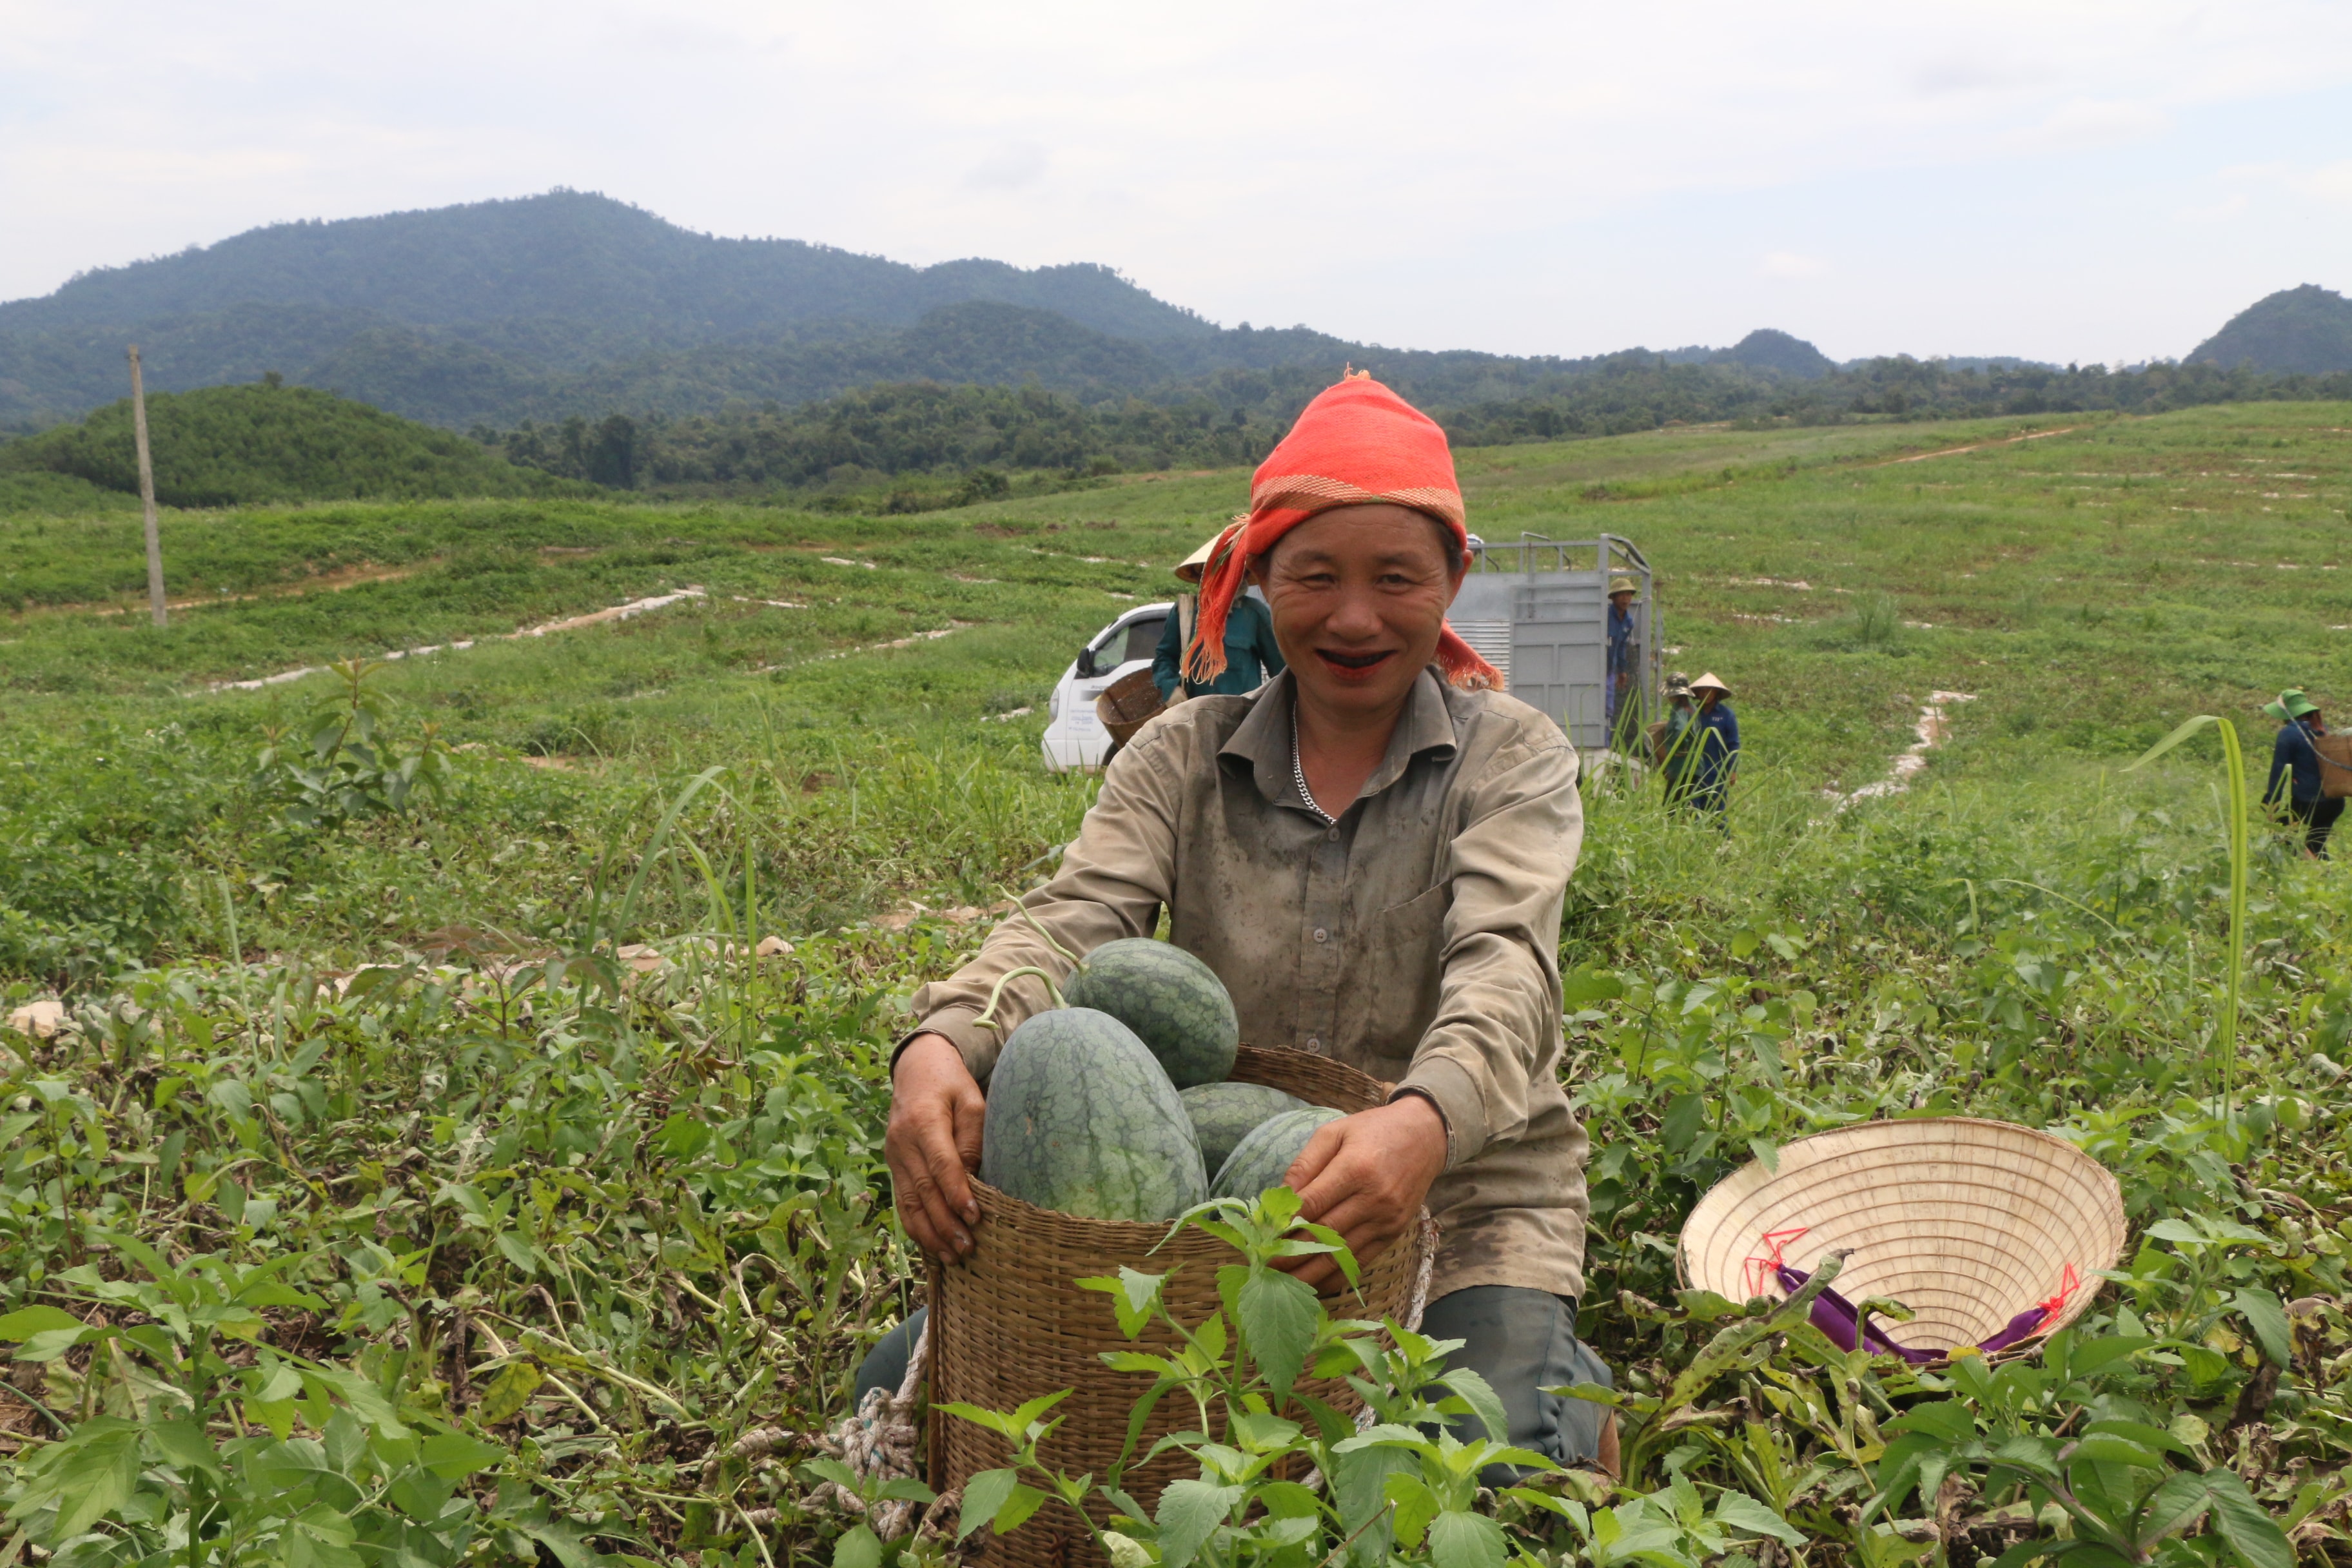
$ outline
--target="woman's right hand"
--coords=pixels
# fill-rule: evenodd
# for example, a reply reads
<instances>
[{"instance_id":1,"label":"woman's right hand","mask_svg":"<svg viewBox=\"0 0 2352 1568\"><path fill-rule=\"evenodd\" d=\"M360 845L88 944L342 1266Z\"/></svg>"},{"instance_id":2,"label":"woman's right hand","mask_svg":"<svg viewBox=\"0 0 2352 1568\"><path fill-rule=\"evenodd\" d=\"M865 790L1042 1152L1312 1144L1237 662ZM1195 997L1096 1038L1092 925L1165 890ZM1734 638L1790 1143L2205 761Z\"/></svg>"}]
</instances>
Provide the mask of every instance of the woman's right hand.
<instances>
[{"instance_id":1,"label":"woman's right hand","mask_svg":"<svg viewBox=\"0 0 2352 1568\"><path fill-rule=\"evenodd\" d=\"M968 1176L981 1165L985 1100L953 1042L937 1033L916 1036L899 1055L893 1071L893 1102L885 1142L885 1156L893 1178L897 1207L904 1228L923 1249L953 1262L970 1254L972 1245L970 1230L981 1215Z\"/></svg>"}]
</instances>

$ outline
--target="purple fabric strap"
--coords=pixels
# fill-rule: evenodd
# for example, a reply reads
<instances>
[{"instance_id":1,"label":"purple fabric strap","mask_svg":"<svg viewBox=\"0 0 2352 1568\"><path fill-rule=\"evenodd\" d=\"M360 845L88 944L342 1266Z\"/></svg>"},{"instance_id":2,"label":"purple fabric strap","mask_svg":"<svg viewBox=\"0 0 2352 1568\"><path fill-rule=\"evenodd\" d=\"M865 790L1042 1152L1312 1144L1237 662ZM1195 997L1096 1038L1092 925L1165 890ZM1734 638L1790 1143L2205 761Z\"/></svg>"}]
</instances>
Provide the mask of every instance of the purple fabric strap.
<instances>
[{"instance_id":1,"label":"purple fabric strap","mask_svg":"<svg viewBox=\"0 0 2352 1568\"><path fill-rule=\"evenodd\" d=\"M1861 1316L1854 1305L1832 1288L1825 1288L1811 1300L1810 1321L1841 1349L1852 1351L1859 1344L1875 1353L1897 1357L1915 1366L1947 1359L1950 1351L1902 1346ZM2051 1303L2042 1303L2015 1315L2004 1328L1975 1347L1981 1352L1991 1352L2008 1348L2034 1333L2052 1312ZM1784 1291L1792 1296L1809 1281L1811 1274L1783 1263L1774 1265L1774 1273Z\"/></svg>"}]
</instances>

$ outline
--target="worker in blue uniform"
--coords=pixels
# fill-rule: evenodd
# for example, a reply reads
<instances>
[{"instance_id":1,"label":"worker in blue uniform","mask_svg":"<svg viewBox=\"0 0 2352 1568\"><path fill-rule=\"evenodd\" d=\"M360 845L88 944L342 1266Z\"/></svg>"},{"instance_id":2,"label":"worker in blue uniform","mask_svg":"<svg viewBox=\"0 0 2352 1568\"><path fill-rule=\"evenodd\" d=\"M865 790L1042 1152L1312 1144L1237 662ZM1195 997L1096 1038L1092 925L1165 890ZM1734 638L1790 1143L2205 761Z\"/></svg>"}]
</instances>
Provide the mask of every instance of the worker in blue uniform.
<instances>
[{"instance_id":1,"label":"worker in blue uniform","mask_svg":"<svg viewBox=\"0 0 2352 1568\"><path fill-rule=\"evenodd\" d=\"M1679 776L1675 795L1678 802L1698 812L1711 814L1719 826L1727 825L1727 794L1736 773L1741 741L1737 718L1727 700L1730 689L1711 671L1690 682L1689 690L1698 704L1685 743L1691 756Z\"/></svg>"},{"instance_id":2,"label":"worker in blue uniform","mask_svg":"<svg viewBox=\"0 0 2352 1568\"><path fill-rule=\"evenodd\" d=\"M2289 689L2262 710L2282 725L2274 740L2273 759L2263 797L2266 804L2280 810L2303 831L2305 852L2315 858L2326 858L2327 840L2346 802L2343 796L2326 794L2326 773L2342 766L2321 754L2314 742L2327 733L2319 708L2299 689Z\"/></svg>"},{"instance_id":3,"label":"worker in blue uniform","mask_svg":"<svg viewBox=\"0 0 2352 1568\"><path fill-rule=\"evenodd\" d=\"M1632 689L1638 652L1634 640L1636 619L1633 607L1638 596L1638 585L1631 576L1618 574L1609 584L1607 624L1607 678L1605 689L1605 730L1612 748L1621 747L1620 719L1627 694Z\"/></svg>"}]
</instances>

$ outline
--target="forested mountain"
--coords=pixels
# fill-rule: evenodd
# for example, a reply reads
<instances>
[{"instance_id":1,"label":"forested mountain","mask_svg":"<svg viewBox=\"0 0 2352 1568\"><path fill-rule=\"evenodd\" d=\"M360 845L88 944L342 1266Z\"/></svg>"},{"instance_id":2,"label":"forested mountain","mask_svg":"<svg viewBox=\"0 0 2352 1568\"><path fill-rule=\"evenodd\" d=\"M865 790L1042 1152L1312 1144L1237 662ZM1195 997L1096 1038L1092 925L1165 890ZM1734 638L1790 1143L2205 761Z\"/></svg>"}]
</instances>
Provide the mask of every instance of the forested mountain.
<instances>
[{"instance_id":1,"label":"forested mountain","mask_svg":"<svg viewBox=\"0 0 2352 1568\"><path fill-rule=\"evenodd\" d=\"M1040 385L1088 401L1187 398L1204 377L1293 372L1327 380L1347 363L1370 363L1409 394L1441 406L1560 393L1606 361L1385 350L1306 329L1224 329L1157 299L1103 267L1075 265L1026 270L977 259L920 268L797 241L714 239L603 196L560 190L541 196L337 222L280 224L177 255L83 275L48 297L0 305L0 424L43 425L114 400L123 391L122 345L140 342L151 386L163 391L251 381L271 371L428 422L462 427L625 413L684 418L743 404L793 406L883 381ZM1830 364L1811 344L1769 331L1731 348L1675 354L1776 374L1817 375Z\"/></svg>"},{"instance_id":2,"label":"forested mountain","mask_svg":"<svg viewBox=\"0 0 2352 1568\"><path fill-rule=\"evenodd\" d=\"M1276 431L1347 363L1369 367L1467 439L1511 440L1651 427L1672 419L1832 419L2111 407L2281 394L2268 372L2314 375L2352 369L2352 301L2312 285L2272 296L2234 320L2192 357L2210 363L2122 374L2012 360L1832 362L1809 342L1767 328L1727 346L1566 358L1393 350L1295 328L1222 328L1095 265L1021 268L977 259L919 268L794 240L713 238L599 195L561 190L540 196L343 221L273 225L201 249L83 275L47 297L0 305L0 429L33 430L116 402L124 390L123 344L140 343L152 392L253 383L269 373L429 424L468 430L534 467L608 484L808 485L836 468L873 476L1028 460L995 452L979 430L1028 429L1056 468L1167 455L1244 449ZM828 461L859 398L888 404L898 435ZM1003 400L928 405L907 387L1019 388L1052 395L1009 423ZM1082 432L1065 414L1092 410Z\"/></svg>"},{"instance_id":3,"label":"forested mountain","mask_svg":"<svg viewBox=\"0 0 2352 1568\"><path fill-rule=\"evenodd\" d=\"M2315 285L2308 284L2271 294L2231 319L2221 331L2192 352L2189 360L2275 373L2314 374L2352 371L2352 300Z\"/></svg>"},{"instance_id":4,"label":"forested mountain","mask_svg":"<svg viewBox=\"0 0 2352 1568\"><path fill-rule=\"evenodd\" d=\"M978 298L1055 310L1097 330L1150 340L1208 331L1198 316L1159 300L1102 266L1075 265L1024 270L990 260L958 260L925 268L796 240L721 238L697 233L604 195L559 189L542 195L331 222L295 222L257 228L204 248L80 275L48 297L0 304L0 332L16 333L203 315L253 303L364 312L416 326L557 320L597 324L611 340L694 342L812 321L904 326L940 305Z\"/></svg>"},{"instance_id":5,"label":"forested mountain","mask_svg":"<svg viewBox=\"0 0 2352 1568\"><path fill-rule=\"evenodd\" d=\"M1737 366L1801 379L1811 379L1833 373L1839 366L1811 343L1779 330L1759 329L1728 348L1717 349L1696 345L1665 352L1658 357L1669 364L1709 364Z\"/></svg>"}]
</instances>

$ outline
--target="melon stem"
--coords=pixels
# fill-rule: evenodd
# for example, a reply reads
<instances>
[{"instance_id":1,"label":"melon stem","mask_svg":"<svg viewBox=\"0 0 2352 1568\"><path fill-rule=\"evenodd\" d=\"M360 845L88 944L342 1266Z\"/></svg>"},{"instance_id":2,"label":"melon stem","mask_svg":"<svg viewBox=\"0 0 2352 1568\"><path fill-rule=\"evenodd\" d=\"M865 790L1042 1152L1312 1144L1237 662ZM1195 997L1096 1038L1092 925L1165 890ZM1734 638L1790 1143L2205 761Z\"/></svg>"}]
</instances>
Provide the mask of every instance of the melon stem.
<instances>
[{"instance_id":1,"label":"melon stem","mask_svg":"<svg viewBox=\"0 0 2352 1568\"><path fill-rule=\"evenodd\" d=\"M1061 944L1024 903L1016 897L1012 900L1015 913L1030 926L1054 952L1076 967L1082 961Z\"/></svg>"},{"instance_id":2,"label":"melon stem","mask_svg":"<svg viewBox=\"0 0 2352 1568\"><path fill-rule=\"evenodd\" d=\"M1024 966L1010 971L999 979L992 990L987 1005L973 1021L975 1026L1001 1031L1002 1026L993 1017L1006 987L1013 980L1026 975L1034 975L1044 981L1054 1008L1065 1008L1067 1005L1049 972L1034 966Z\"/></svg>"}]
</instances>

